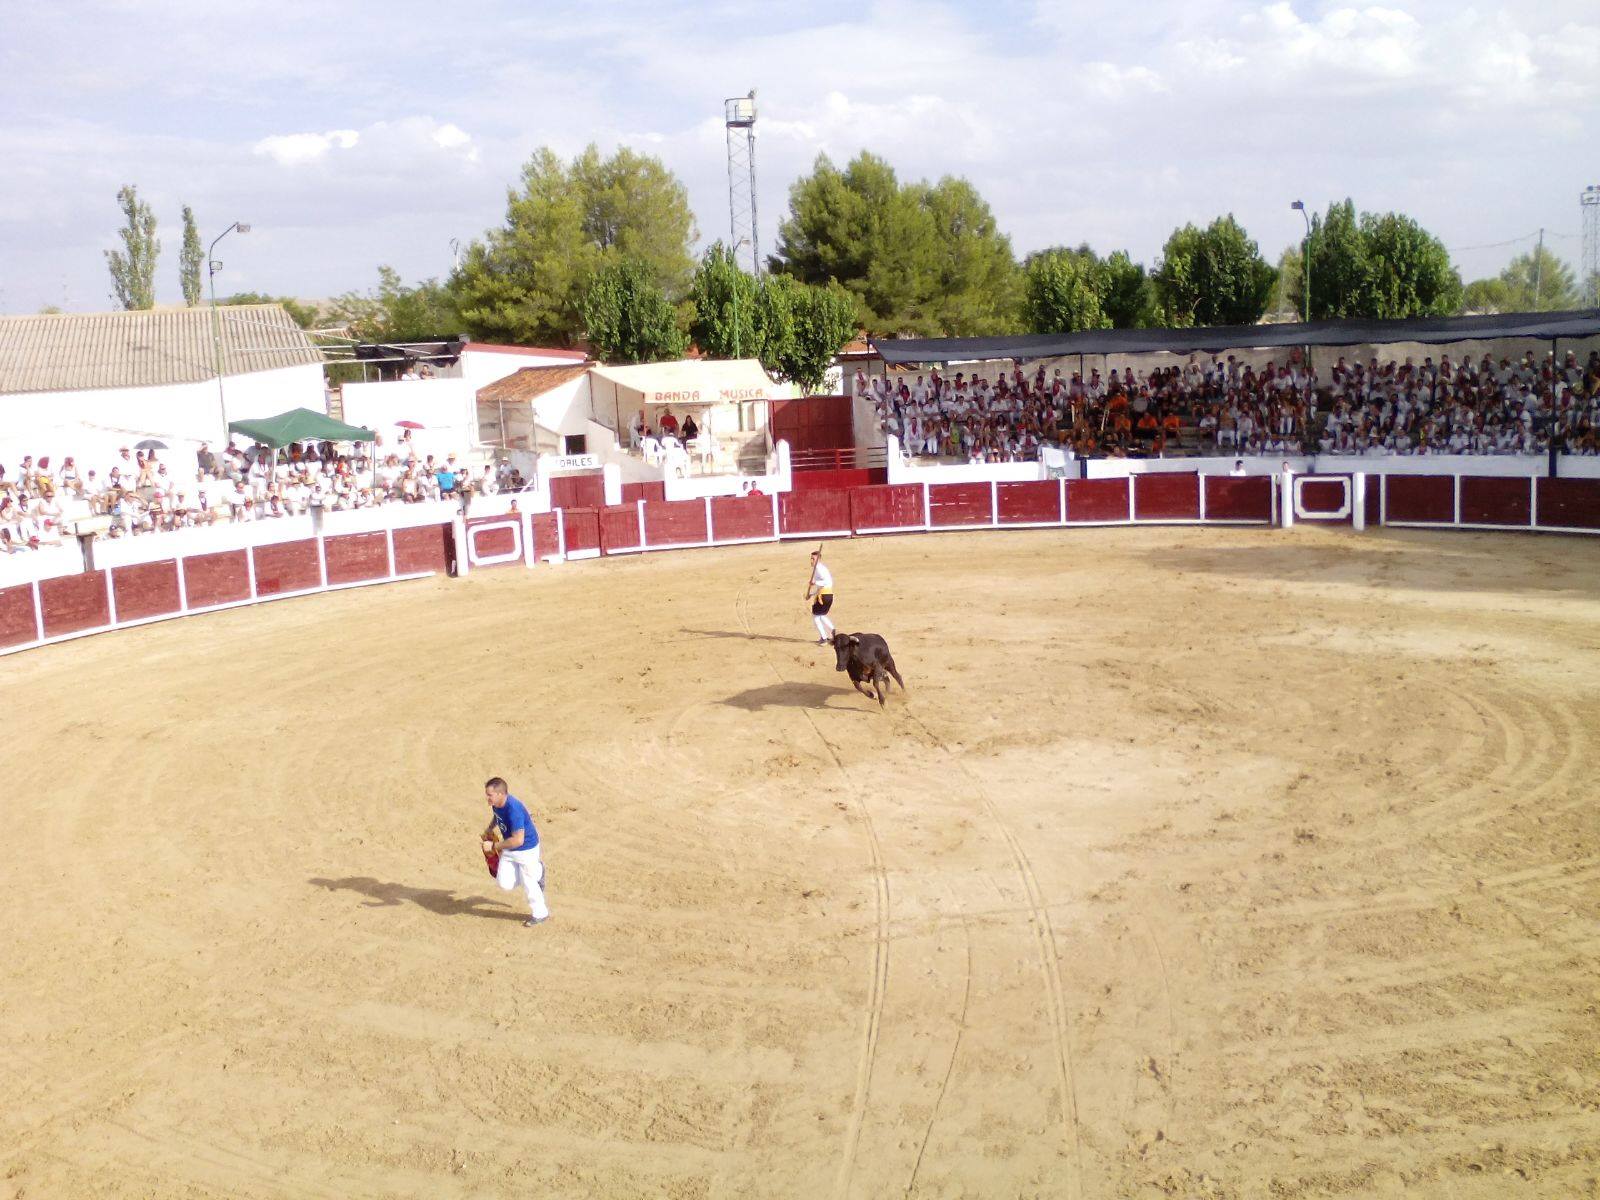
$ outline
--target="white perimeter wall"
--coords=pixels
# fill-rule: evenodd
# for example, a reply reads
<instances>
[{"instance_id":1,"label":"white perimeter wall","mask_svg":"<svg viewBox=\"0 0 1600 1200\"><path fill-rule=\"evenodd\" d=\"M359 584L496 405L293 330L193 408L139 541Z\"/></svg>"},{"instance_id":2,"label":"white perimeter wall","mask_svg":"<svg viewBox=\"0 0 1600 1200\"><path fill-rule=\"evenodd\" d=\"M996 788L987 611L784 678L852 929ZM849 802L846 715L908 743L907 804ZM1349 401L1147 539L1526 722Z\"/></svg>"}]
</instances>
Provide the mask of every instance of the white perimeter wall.
<instances>
[{"instance_id":1,"label":"white perimeter wall","mask_svg":"<svg viewBox=\"0 0 1600 1200\"><path fill-rule=\"evenodd\" d=\"M13 470L23 455L49 455L57 466L67 454L75 457L80 467L104 471L119 448L149 438L160 440L192 461L192 453L203 440L219 448L222 427L217 380L171 385L20 394L4 397L6 416L0 435L0 462ZM317 363L225 377L222 385L229 421L270 416L299 406L326 413L326 391L321 367Z\"/></svg>"},{"instance_id":2,"label":"white perimeter wall","mask_svg":"<svg viewBox=\"0 0 1600 1200\"><path fill-rule=\"evenodd\" d=\"M462 452L476 444L476 418L475 391L461 378L435 378L411 381L351 382L342 386L344 422L374 430L381 440L380 453L392 452L405 431L397 427L398 420L419 421L425 428L414 432L411 440L420 455Z\"/></svg>"}]
</instances>

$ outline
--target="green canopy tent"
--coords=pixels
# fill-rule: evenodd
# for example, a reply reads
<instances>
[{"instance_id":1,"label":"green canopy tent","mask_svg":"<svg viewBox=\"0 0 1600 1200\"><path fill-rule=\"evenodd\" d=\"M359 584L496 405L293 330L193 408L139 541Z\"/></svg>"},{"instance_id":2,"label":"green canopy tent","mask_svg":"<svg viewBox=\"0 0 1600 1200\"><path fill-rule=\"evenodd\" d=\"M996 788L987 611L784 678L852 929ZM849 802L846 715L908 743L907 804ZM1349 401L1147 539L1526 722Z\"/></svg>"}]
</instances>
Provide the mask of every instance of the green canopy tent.
<instances>
[{"instance_id":1,"label":"green canopy tent","mask_svg":"<svg viewBox=\"0 0 1600 1200\"><path fill-rule=\"evenodd\" d=\"M278 451L286 446L306 440L337 442L370 442L376 439L376 433L363 427L349 425L312 410L301 407L270 417L229 422L229 433L244 436L272 449L275 468ZM376 454L371 461L372 487L376 487Z\"/></svg>"},{"instance_id":2,"label":"green canopy tent","mask_svg":"<svg viewBox=\"0 0 1600 1200\"><path fill-rule=\"evenodd\" d=\"M340 442L373 441L377 435L371 430L346 424L306 408L297 408L271 417L230 422L228 426L230 433L240 434L275 450L306 440Z\"/></svg>"}]
</instances>

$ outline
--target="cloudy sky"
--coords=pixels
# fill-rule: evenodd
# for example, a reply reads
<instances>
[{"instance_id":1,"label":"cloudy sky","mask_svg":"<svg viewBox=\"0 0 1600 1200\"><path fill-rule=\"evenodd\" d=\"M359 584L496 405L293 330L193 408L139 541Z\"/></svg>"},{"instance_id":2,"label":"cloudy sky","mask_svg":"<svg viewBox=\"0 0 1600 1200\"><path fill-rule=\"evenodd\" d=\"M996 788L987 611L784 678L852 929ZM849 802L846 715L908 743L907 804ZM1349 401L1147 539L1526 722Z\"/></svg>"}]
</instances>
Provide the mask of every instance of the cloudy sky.
<instances>
[{"instance_id":1,"label":"cloudy sky","mask_svg":"<svg viewBox=\"0 0 1600 1200\"><path fill-rule=\"evenodd\" d=\"M841 163L865 147L889 158L904 179L960 174L977 182L1018 252L1082 241L1151 262L1173 226L1233 211L1271 259L1302 234L1292 198L1317 208L1348 194L1364 209L1408 211L1446 241L1467 279L1495 272L1543 225L1552 250L1577 262L1580 190L1600 180L1600 6L1593 0L1398 0L1382 6L1219 0L964 0L947 3L540 2L299 4L291 0L54 0L9 8L0 49L0 312L110 308L103 251L116 245L118 186L135 182L162 222L158 299L175 303L181 205L193 205L207 240L234 219L254 227L222 244L219 287L318 298L373 286L380 262L413 280L450 271L452 238L464 243L503 219L506 189L533 148L631 145L659 156L687 185L703 241L727 235L723 98L758 88L761 239L770 247L791 183L823 151Z\"/></svg>"}]
</instances>

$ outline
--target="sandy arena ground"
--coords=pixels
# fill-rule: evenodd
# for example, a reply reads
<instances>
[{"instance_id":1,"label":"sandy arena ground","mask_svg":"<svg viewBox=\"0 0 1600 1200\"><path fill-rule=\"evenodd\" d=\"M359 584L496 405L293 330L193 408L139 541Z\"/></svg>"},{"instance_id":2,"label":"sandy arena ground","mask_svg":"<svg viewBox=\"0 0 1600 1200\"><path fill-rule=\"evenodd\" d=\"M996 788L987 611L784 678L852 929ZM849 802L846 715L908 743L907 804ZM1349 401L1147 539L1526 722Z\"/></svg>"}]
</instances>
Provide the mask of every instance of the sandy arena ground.
<instances>
[{"instance_id":1,"label":"sandy arena ground","mask_svg":"<svg viewBox=\"0 0 1600 1200\"><path fill-rule=\"evenodd\" d=\"M1600 1196L1600 736L1600 540L1213 529L960 534L831 544L842 627L886 632L911 690L880 716L806 639L804 545L700 551L375 588L156 625L3 659L4 941L0 996L0 1197L251 1197ZM528 800L545 837L554 920L530 932L520 898L493 889L475 844L491 772Z\"/></svg>"}]
</instances>

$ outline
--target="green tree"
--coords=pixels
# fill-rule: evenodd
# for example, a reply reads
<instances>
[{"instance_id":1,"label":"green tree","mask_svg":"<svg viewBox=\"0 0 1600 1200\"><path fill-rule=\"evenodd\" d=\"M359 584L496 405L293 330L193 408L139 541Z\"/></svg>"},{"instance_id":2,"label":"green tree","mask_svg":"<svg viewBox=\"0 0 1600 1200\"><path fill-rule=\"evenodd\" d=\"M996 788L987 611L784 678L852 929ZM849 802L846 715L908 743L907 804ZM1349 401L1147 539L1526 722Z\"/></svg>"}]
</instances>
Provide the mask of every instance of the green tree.
<instances>
[{"instance_id":1,"label":"green tree","mask_svg":"<svg viewBox=\"0 0 1600 1200\"><path fill-rule=\"evenodd\" d=\"M1329 204L1328 213L1312 215L1309 249L1312 283L1311 312L1314 319L1360 317L1369 315L1368 281L1370 273L1367 248L1353 201L1347 200Z\"/></svg>"},{"instance_id":2,"label":"green tree","mask_svg":"<svg viewBox=\"0 0 1600 1200\"><path fill-rule=\"evenodd\" d=\"M1280 320L1301 320L1304 314L1304 258L1299 245L1286 247L1280 256L1277 266L1277 277L1268 310L1271 315Z\"/></svg>"},{"instance_id":3,"label":"green tree","mask_svg":"<svg viewBox=\"0 0 1600 1200\"><path fill-rule=\"evenodd\" d=\"M708 357L721 359L759 356L761 347L758 335L758 289L756 279L740 268L730 250L719 240L706 251L692 281L690 295L693 306L690 331L700 351Z\"/></svg>"},{"instance_id":4,"label":"green tree","mask_svg":"<svg viewBox=\"0 0 1600 1200\"><path fill-rule=\"evenodd\" d=\"M1326 214L1313 216L1310 246L1311 310L1314 318L1398 319L1407 317L1447 315L1460 311L1464 297L1462 283L1442 242L1409 217L1399 213L1357 213L1353 201L1348 199L1330 205Z\"/></svg>"},{"instance_id":5,"label":"green tree","mask_svg":"<svg viewBox=\"0 0 1600 1200\"><path fill-rule=\"evenodd\" d=\"M902 186L887 161L864 151L841 172L824 154L817 158L812 173L791 185L789 215L780 223L777 253L769 260L772 270L818 286L837 281L855 297L859 323L874 333L967 335L1008 331L1017 327L1019 283L1009 240L999 233L988 205L967 181L951 178Z\"/></svg>"},{"instance_id":6,"label":"green tree","mask_svg":"<svg viewBox=\"0 0 1600 1200\"><path fill-rule=\"evenodd\" d=\"M694 265L688 248L697 235L683 185L657 159L622 148L607 160L592 145L568 166L548 148L538 150L523 167L520 186L509 190L505 225L470 245L449 283L456 307L471 332L515 344L571 344L585 326L580 307L591 279L604 268L630 260L642 265L658 288L671 298L683 293Z\"/></svg>"},{"instance_id":7,"label":"green tree","mask_svg":"<svg viewBox=\"0 0 1600 1200\"><path fill-rule=\"evenodd\" d=\"M856 332L856 299L840 285L808 286L785 275L770 275L763 289L767 294L761 307L764 338L762 362L775 375L799 384L806 393L816 392L841 348Z\"/></svg>"},{"instance_id":8,"label":"green tree","mask_svg":"<svg viewBox=\"0 0 1600 1200\"><path fill-rule=\"evenodd\" d=\"M1112 321L1102 306L1103 279L1100 265L1088 247L1076 249L1055 248L1029 255L1023 269L1024 314L1028 328L1034 333L1064 333L1082 330L1112 328Z\"/></svg>"},{"instance_id":9,"label":"green tree","mask_svg":"<svg viewBox=\"0 0 1600 1200\"><path fill-rule=\"evenodd\" d=\"M379 266L377 290L369 293L345 292L330 302L327 317L330 323L347 327L353 336L366 341L407 342L437 340L460 332L461 321L450 291L436 279L424 280L413 286L407 286L392 266Z\"/></svg>"},{"instance_id":10,"label":"green tree","mask_svg":"<svg viewBox=\"0 0 1600 1200\"><path fill-rule=\"evenodd\" d=\"M1384 318L1452 315L1460 310L1463 284L1442 241L1422 228L1415 220L1402 214L1362 214L1361 228L1366 247L1373 315Z\"/></svg>"},{"instance_id":11,"label":"green tree","mask_svg":"<svg viewBox=\"0 0 1600 1200\"><path fill-rule=\"evenodd\" d=\"M592 278L580 302L586 335L596 357L612 363L637 363L681 358L687 347L687 336L679 327L675 309L656 280L649 265L639 260L626 259L600 270Z\"/></svg>"},{"instance_id":12,"label":"green tree","mask_svg":"<svg viewBox=\"0 0 1600 1200\"><path fill-rule=\"evenodd\" d=\"M933 227L932 292L927 304L927 318L934 328L952 337L1013 332L1019 328L1020 274L1008 238L1000 232L990 207L968 180L947 176L931 187L919 183L908 190Z\"/></svg>"},{"instance_id":13,"label":"green tree","mask_svg":"<svg viewBox=\"0 0 1600 1200\"><path fill-rule=\"evenodd\" d=\"M1166 322L1174 326L1251 324L1259 320L1270 299L1277 272L1263 259L1256 244L1230 215L1218 218L1203 229L1190 224L1174 231L1165 244L1161 262L1152 279Z\"/></svg>"},{"instance_id":14,"label":"green tree","mask_svg":"<svg viewBox=\"0 0 1600 1200\"><path fill-rule=\"evenodd\" d=\"M1511 302L1509 290L1504 280L1498 276L1473 281L1465 286L1463 298L1463 311L1469 313L1500 313L1518 311L1516 306Z\"/></svg>"},{"instance_id":15,"label":"green tree","mask_svg":"<svg viewBox=\"0 0 1600 1200\"><path fill-rule=\"evenodd\" d=\"M1577 308L1580 302L1575 273L1571 266L1544 247L1536 247L1529 252L1513 259L1498 277L1505 290L1504 299L1507 306L1499 311L1549 311Z\"/></svg>"},{"instance_id":16,"label":"green tree","mask_svg":"<svg viewBox=\"0 0 1600 1200\"><path fill-rule=\"evenodd\" d=\"M277 304L282 306L301 329L310 329L318 324L321 314L318 307L289 297L277 297L257 292L240 292L219 300L219 304L228 305L267 304Z\"/></svg>"},{"instance_id":17,"label":"green tree","mask_svg":"<svg viewBox=\"0 0 1600 1200\"><path fill-rule=\"evenodd\" d=\"M1125 250L1117 250L1101 262L1101 307L1114 328L1146 328L1158 323L1154 291L1144 266L1134 262Z\"/></svg>"},{"instance_id":18,"label":"green tree","mask_svg":"<svg viewBox=\"0 0 1600 1200\"><path fill-rule=\"evenodd\" d=\"M186 305L193 308L202 301L202 287L200 270L203 256L203 250L197 226L192 209L185 204L182 209L183 232L179 263L181 291Z\"/></svg>"},{"instance_id":19,"label":"green tree","mask_svg":"<svg viewBox=\"0 0 1600 1200\"><path fill-rule=\"evenodd\" d=\"M123 249L105 252L113 283L112 300L125 310L145 310L153 308L155 272L161 246L156 236L157 223L150 205L138 199L136 185L126 185L118 191L117 200L126 222L119 231Z\"/></svg>"}]
</instances>

